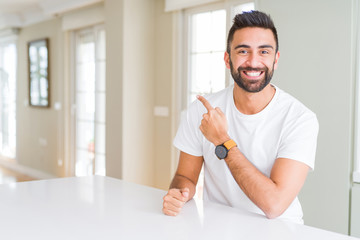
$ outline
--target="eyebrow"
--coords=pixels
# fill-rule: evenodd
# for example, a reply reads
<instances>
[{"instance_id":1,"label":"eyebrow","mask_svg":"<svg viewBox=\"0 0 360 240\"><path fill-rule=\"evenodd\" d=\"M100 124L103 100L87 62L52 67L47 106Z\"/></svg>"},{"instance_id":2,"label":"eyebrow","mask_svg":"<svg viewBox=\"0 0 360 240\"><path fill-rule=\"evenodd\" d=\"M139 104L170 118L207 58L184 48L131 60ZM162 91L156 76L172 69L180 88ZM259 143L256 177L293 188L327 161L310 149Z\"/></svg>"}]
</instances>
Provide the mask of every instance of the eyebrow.
<instances>
[{"instance_id":1,"label":"eyebrow","mask_svg":"<svg viewBox=\"0 0 360 240\"><path fill-rule=\"evenodd\" d=\"M242 45L238 45L233 49L244 48L250 48L250 46L249 45L241 44Z\"/></svg>"},{"instance_id":2,"label":"eyebrow","mask_svg":"<svg viewBox=\"0 0 360 240\"><path fill-rule=\"evenodd\" d=\"M257 48L269 48L274 49L274 47L270 45L262 45Z\"/></svg>"},{"instance_id":3,"label":"eyebrow","mask_svg":"<svg viewBox=\"0 0 360 240\"><path fill-rule=\"evenodd\" d=\"M248 45L244 44L239 44L241 45L237 45L234 49L243 48L252 48ZM264 48L269 48L273 49L275 48L271 45L261 45L257 48L263 49Z\"/></svg>"}]
</instances>

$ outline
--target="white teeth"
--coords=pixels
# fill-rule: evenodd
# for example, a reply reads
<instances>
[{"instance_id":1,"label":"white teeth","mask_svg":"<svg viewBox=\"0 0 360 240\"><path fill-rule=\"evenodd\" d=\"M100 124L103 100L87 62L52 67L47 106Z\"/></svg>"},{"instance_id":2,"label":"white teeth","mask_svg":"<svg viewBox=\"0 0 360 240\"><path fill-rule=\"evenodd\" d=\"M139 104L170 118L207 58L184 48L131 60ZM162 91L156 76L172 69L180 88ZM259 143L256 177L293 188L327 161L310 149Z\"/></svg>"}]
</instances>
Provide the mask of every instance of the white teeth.
<instances>
[{"instance_id":1,"label":"white teeth","mask_svg":"<svg viewBox=\"0 0 360 240\"><path fill-rule=\"evenodd\" d=\"M246 72L247 75L253 77L259 76L261 73L262 72Z\"/></svg>"}]
</instances>

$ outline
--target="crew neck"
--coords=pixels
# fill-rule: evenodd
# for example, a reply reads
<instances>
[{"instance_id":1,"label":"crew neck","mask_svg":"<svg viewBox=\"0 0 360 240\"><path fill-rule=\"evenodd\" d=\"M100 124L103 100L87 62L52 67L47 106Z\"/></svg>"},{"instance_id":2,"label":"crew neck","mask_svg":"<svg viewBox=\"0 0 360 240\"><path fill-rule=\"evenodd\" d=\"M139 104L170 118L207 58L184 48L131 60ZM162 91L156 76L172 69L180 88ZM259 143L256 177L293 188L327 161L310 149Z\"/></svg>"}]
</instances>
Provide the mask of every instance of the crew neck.
<instances>
[{"instance_id":1,"label":"crew neck","mask_svg":"<svg viewBox=\"0 0 360 240\"><path fill-rule=\"evenodd\" d=\"M232 108L233 108L237 115L243 118L252 119L260 118L266 114L271 109L274 104L274 103L278 97L280 90L276 85L272 84L270 85L275 88L275 94L265 108L260 111L260 112L253 114L245 114L239 111L236 107L234 100L234 84L231 89L231 94L229 94Z\"/></svg>"}]
</instances>

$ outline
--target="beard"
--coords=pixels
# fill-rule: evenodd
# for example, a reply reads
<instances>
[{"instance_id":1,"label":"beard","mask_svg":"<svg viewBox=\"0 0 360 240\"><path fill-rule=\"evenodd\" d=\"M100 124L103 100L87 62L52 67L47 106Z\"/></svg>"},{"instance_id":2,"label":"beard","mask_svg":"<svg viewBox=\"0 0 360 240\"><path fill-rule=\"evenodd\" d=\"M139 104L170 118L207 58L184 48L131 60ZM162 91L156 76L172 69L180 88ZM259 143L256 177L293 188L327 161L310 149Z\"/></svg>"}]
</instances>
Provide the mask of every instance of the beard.
<instances>
[{"instance_id":1,"label":"beard","mask_svg":"<svg viewBox=\"0 0 360 240\"><path fill-rule=\"evenodd\" d=\"M272 78L274 70L274 68L275 60L274 62L271 70L270 71L268 67L261 68L241 67L238 67L237 72L235 70L232 63L231 59L229 60L230 66L231 74L234 80L238 86L247 92L254 93L262 91L270 82ZM264 75L262 79L258 80L254 80L244 79L241 75L242 70L243 71L260 71L264 72Z\"/></svg>"}]
</instances>

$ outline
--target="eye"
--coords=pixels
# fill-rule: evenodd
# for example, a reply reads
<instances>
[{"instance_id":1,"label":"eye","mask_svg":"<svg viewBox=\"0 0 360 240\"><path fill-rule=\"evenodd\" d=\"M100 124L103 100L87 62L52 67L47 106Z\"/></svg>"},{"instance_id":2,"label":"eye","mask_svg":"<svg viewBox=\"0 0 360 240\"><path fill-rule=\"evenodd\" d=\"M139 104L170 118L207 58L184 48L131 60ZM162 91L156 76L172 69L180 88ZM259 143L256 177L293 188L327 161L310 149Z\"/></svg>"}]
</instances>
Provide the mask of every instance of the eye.
<instances>
[{"instance_id":1,"label":"eye","mask_svg":"<svg viewBox=\"0 0 360 240\"><path fill-rule=\"evenodd\" d=\"M266 55L264 54L269 54L269 51L267 50L261 50L261 54Z\"/></svg>"},{"instance_id":2,"label":"eye","mask_svg":"<svg viewBox=\"0 0 360 240\"><path fill-rule=\"evenodd\" d=\"M247 54L249 52L246 50L239 50L238 53L244 55L242 54Z\"/></svg>"}]
</instances>

